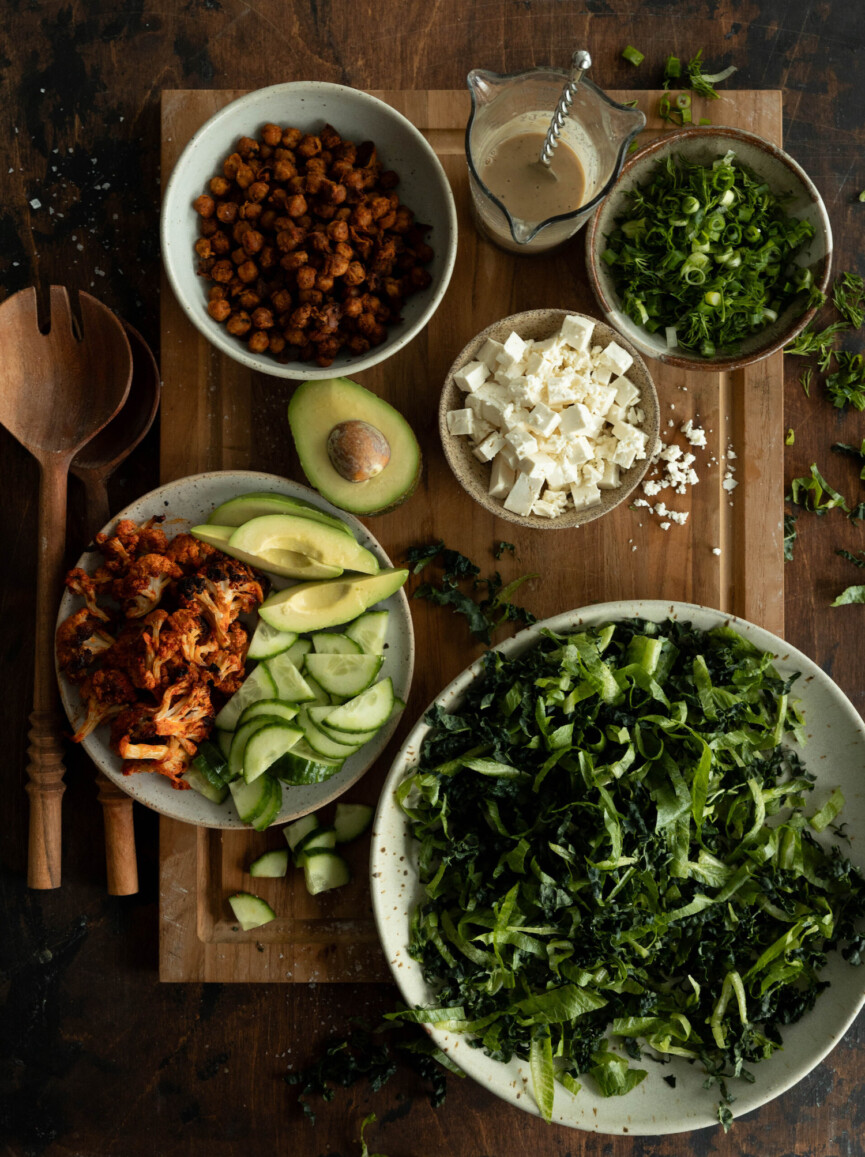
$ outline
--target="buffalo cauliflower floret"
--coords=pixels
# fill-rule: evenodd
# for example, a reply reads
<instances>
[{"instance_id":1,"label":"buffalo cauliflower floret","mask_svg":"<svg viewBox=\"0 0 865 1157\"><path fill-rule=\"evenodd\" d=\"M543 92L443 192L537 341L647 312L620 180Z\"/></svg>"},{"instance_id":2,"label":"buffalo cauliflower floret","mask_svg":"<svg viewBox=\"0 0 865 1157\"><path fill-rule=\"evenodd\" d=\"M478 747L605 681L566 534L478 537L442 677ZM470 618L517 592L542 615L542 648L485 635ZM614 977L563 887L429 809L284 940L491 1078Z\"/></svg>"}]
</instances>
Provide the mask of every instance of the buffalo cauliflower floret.
<instances>
[{"instance_id":1,"label":"buffalo cauliflower floret","mask_svg":"<svg viewBox=\"0 0 865 1157\"><path fill-rule=\"evenodd\" d=\"M135 559L149 553L163 554L166 550L168 543L165 533L157 523L162 521L159 517L149 520L140 526L130 519L119 520L111 535L97 534L95 541L105 558L107 569L115 574L126 569Z\"/></svg>"},{"instance_id":2,"label":"buffalo cauliflower floret","mask_svg":"<svg viewBox=\"0 0 865 1157\"><path fill-rule=\"evenodd\" d=\"M112 584L112 595L121 605L126 618L142 618L156 607L169 583L182 577L182 569L163 555L151 553L144 555L132 562L125 574L117 577Z\"/></svg>"},{"instance_id":3,"label":"buffalo cauliflower floret","mask_svg":"<svg viewBox=\"0 0 865 1157\"><path fill-rule=\"evenodd\" d=\"M97 600L100 594L104 593L107 584L98 577L99 574L91 576L81 568L76 567L67 574L65 580L65 585L70 592L80 596L85 600L87 610L92 616L105 622L109 620L109 616L104 609L98 605Z\"/></svg>"},{"instance_id":4,"label":"buffalo cauliflower floret","mask_svg":"<svg viewBox=\"0 0 865 1157\"><path fill-rule=\"evenodd\" d=\"M69 617L58 628L56 641L58 661L61 670L72 682L77 682L84 678L92 664L114 644L114 637L105 630L104 618L94 616L86 606Z\"/></svg>"},{"instance_id":5,"label":"buffalo cauliflower floret","mask_svg":"<svg viewBox=\"0 0 865 1157\"><path fill-rule=\"evenodd\" d=\"M194 575L184 578L178 585L178 595L181 606L191 609L197 609L205 616L211 627L220 649L225 649L229 644L229 629L232 622L241 614L255 609L263 599L262 587L250 568L235 560L218 556L209 562Z\"/></svg>"},{"instance_id":6,"label":"buffalo cauliflower floret","mask_svg":"<svg viewBox=\"0 0 865 1157\"><path fill-rule=\"evenodd\" d=\"M165 553L173 561L182 568L185 574L193 573L206 564L209 559L218 552L213 547L201 541L190 534L179 534L169 543Z\"/></svg>"},{"instance_id":7,"label":"buffalo cauliflower floret","mask_svg":"<svg viewBox=\"0 0 865 1157\"><path fill-rule=\"evenodd\" d=\"M80 689L81 696L87 707L87 714L84 722L72 737L72 742L79 743L97 727L102 723L120 713L125 705L133 702L136 697L136 689L126 674L116 669L103 669L95 672L82 682Z\"/></svg>"},{"instance_id":8,"label":"buffalo cauliflower floret","mask_svg":"<svg viewBox=\"0 0 865 1157\"><path fill-rule=\"evenodd\" d=\"M175 736L182 741L189 741L195 745L208 736L212 725L214 714L209 690L206 684L198 681L190 674L165 689L161 701L152 718L155 732L160 736Z\"/></svg>"}]
</instances>

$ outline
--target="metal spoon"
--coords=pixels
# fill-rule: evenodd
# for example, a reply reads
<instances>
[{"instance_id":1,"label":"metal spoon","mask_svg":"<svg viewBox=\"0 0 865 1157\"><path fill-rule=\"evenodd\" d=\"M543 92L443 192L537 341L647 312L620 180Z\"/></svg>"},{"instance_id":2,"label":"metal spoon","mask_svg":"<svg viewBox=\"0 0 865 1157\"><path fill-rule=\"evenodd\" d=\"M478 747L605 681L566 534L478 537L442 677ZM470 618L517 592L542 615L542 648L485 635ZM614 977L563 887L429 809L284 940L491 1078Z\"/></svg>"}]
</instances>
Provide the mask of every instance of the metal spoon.
<instances>
[{"instance_id":1,"label":"metal spoon","mask_svg":"<svg viewBox=\"0 0 865 1157\"><path fill-rule=\"evenodd\" d=\"M591 67L592 61L589 52L585 50L576 50L572 57L569 77L557 104L551 123L547 131L538 162L554 179L558 179L551 169L552 159L578 86L585 72Z\"/></svg>"},{"instance_id":2,"label":"metal spoon","mask_svg":"<svg viewBox=\"0 0 865 1157\"><path fill-rule=\"evenodd\" d=\"M0 307L0 423L36 458L40 468L35 643L34 708L30 718L29 774L30 817L28 859L28 885L41 889L58 887L61 879L61 807L64 768L57 721L54 667L54 624L61 591L65 548L67 477L72 457L119 411L129 390L132 371L131 349L121 323L110 310L84 292L79 295L83 333L77 335L66 287L50 286L50 331L40 332L35 288L27 289L11 296Z\"/></svg>"},{"instance_id":3,"label":"metal spoon","mask_svg":"<svg viewBox=\"0 0 865 1157\"><path fill-rule=\"evenodd\" d=\"M111 421L77 453L71 464L71 472L84 484L88 533L92 536L108 523L110 516L107 482L110 476L140 442L151 427L160 404L161 384L159 369L151 349L135 328L123 321L132 352L132 380L127 400ZM96 773L98 795L103 811L108 892L112 895L130 895L138 892L138 879L132 798L101 772Z\"/></svg>"}]
</instances>

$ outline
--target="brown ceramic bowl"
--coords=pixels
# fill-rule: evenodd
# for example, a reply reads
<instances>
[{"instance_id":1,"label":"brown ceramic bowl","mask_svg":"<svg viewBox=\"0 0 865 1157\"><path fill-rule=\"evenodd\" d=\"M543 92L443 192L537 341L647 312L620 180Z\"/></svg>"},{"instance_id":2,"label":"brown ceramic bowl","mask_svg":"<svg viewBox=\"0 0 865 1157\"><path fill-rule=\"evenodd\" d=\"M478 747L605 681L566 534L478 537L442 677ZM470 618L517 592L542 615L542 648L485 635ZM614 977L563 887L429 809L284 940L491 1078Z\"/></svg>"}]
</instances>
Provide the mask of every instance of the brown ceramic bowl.
<instances>
[{"instance_id":1,"label":"brown ceramic bowl","mask_svg":"<svg viewBox=\"0 0 865 1157\"><path fill-rule=\"evenodd\" d=\"M621 485L618 489L602 491L602 504L580 511L571 507L558 518L550 519L536 515L522 516L506 510L501 500L493 498L488 494L491 464L481 462L474 456L472 442L465 436L451 434L447 427L447 412L463 407L464 395L454 381L454 375L474 358L487 339L504 341L513 330L523 339L542 340L555 334L568 314L583 316L572 310L546 308L512 315L489 326L469 342L453 362L445 381L439 405L439 430L446 458L457 480L475 501L501 519L534 529L562 529L580 526L602 516L626 500L645 475L659 438L660 417L657 393L649 371L636 346L619 332L603 322L589 316L595 324L592 344L607 345L614 340L632 355L635 362L626 374L641 391L640 405L645 415L641 428L647 435L648 456L621 474Z\"/></svg>"},{"instance_id":2,"label":"brown ceramic bowl","mask_svg":"<svg viewBox=\"0 0 865 1157\"><path fill-rule=\"evenodd\" d=\"M614 187L590 222L586 238L588 274L594 293L607 321L621 331L644 355L681 368L717 372L737 369L758 361L782 349L810 322L817 309L801 312L801 302L793 301L775 322L741 342L736 352L711 358L680 348L668 349L663 332L654 335L631 320L620 309L620 299L608 266L601 259L607 236L614 231L616 219L626 212L629 190L648 182L657 165L672 155L680 155L689 161L707 164L732 149L737 159L766 181L774 194L789 194L784 207L790 216L809 220L814 227L814 236L796 255L796 264L810 269L815 283L825 294L830 276L832 249L831 225L820 194L800 165L781 149L755 134L728 127L706 126L684 129L656 138L627 164Z\"/></svg>"}]
</instances>

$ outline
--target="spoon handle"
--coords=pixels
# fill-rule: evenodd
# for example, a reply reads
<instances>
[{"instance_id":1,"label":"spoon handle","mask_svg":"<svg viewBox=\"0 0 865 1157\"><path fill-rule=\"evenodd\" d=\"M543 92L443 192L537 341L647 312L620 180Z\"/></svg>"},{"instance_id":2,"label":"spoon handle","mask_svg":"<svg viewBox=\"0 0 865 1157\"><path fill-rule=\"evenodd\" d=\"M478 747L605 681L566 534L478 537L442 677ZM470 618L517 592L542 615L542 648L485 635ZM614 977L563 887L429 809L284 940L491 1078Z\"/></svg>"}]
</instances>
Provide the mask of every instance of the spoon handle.
<instances>
[{"instance_id":1,"label":"spoon handle","mask_svg":"<svg viewBox=\"0 0 865 1157\"><path fill-rule=\"evenodd\" d=\"M123 896L137 894L139 887L135 841L133 810L133 801L125 792L99 771L97 777L98 796L103 812L108 890L110 895Z\"/></svg>"},{"instance_id":2,"label":"spoon handle","mask_svg":"<svg viewBox=\"0 0 865 1157\"><path fill-rule=\"evenodd\" d=\"M30 800L28 859L28 886L37 889L59 888L61 880L61 801L64 790L63 777L65 771L60 733L54 665L54 625L62 582L65 542L68 458L46 457L40 460L40 472L35 640L34 707L30 716L28 782L26 787Z\"/></svg>"}]
</instances>

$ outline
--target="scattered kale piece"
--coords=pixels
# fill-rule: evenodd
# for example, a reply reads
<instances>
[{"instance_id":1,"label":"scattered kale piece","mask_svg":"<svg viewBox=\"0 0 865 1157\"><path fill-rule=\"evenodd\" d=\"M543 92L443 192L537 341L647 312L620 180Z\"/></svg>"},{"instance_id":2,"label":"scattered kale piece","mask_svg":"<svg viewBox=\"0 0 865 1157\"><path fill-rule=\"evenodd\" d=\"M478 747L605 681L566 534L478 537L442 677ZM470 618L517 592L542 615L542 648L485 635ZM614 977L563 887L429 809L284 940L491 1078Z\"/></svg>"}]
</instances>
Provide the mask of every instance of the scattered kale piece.
<instances>
[{"instance_id":1,"label":"scattered kale piece","mask_svg":"<svg viewBox=\"0 0 865 1157\"><path fill-rule=\"evenodd\" d=\"M863 305L865 301L865 280L859 275L849 272L845 272L836 280L833 291L833 304L851 328L856 329L860 328L865 317L865 309Z\"/></svg>"},{"instance_id":2,"label":"scattered kale piece","mask_svg":"<svg viewBox=\"0 0 865 1157\"><path fill-rule=\"evenodd\" d=\"M783 543L784 557L785 561L793 561L794 553L794 547L797 535L796 524L797 520L797 516L790 514L785 514L784 519L784 538Z\"/></svg>"},{"instance_id":3,"label":"scattered kale piece","mask_svg":"<svg viewBox=\"0 0 865 1157\"><path fill-rule=\"evenodd\" d=\"M328 1042L321 1057L302 1069L288 1072L284 1078L288 1084L300 1086L298 1099L306 1116L315 1124L315 1114L306 1097L319 1096L327 1102L333 1099L336 1087L348 1088L365 1077L374 1092L383 1087L402 1064L407 1066L430 1085L430 1103L436 1108L444 1101L446 1093L446 1069L458 1076L464 1075L433 1043L426 1033L412 1025L402 1026L386 1022L374 1028L360 1021L353 1021L353 1028L346 1038L334 1038Z\"/></svg>"},{"instance_id":4,"label":"scattered kale piece","mask_svg":"<svg viewBox=\"0 0 865 1157\"><path fill-rule=\"evenodd\" d=\"M835 452L841 454L847 454L858 458L862 464L860 472L860 479L865 481L865 438L863 438L860 447L845 443L834 443L831 448Z\"/></svg>"},{"instance_id":5,"label":"scattered kale piece","mask_svg":"<svg viewBox=\"0 0 865 1157\"><path fill-rule=\"evenodd\" d=\"M853 553L844 549L837 549L835 553L850 562L854 565L861 568L865 567L865 551L860 551Z\"/></svg>"},{"instance_id":6,"label":"scattered kale piece","mask_svg":"<svg viewBox=\"0 0 865 1157\"><path fill-rule=\"evenodd\" d=\"M465 617L470 631L475 637L489 645L494 631L507 622L514 622L529 626L537 618L527 609L511 602L513 596L522 584L530 579L539 577L537 573L526 574L505 585L498 570L487 578L481 578L479 568L459 552L445 548L442 541L425 546L409 548L406 559L416 575L437 559L443 570L440 586L426 581L414 591L413 598L422 598L438 605L451 607L455 612ZM484 593L484 597L478 600L457 585L464 580L471 580L473 592Z\"/></svg>"},{"instance_id":7,"label":"scattered kale piece","mask_svg":"<svg viewBox=\"0 0 865 1157\"><path fill-rule=\"evenodd\" d=\"M865 501L859 503L847 513L847 516L852 523L856 525L858 521L865 520Z\"/></svg>"},{"instance_id":8,"label":"scattered kale piece","mask_svg":"<svg viewBox=\"0 0 865 1157\"><path fill-rule=\"evenodd\" d=\"M865 603L865 585L850 585L830 604L834 607L846 605Z\"/></svg>"},{"instance_id":9,"label":"scattered kale piece","mask_svg":"<svg viewBox=\"0 0 865 1157\"><path fill-rule=\"evenodd\" d=\"M365 1130L370 1124L374 1124L378 1119L374 1112L367 1115L361 1123L360 1136L360 1142L362 1147L360 1157L386 1157L382 1154L370 1154L365 1136Z\"/></svg>"},{"instance_id":10,"label":"scattered kale piece","mask_svg":"<svg viewBox=\"0 0 865 1157\"><path fill-rule=\"evenodd\" d=\"M849 514L849 508L844 497L827 482L818 469L816 463L811 463L809 476L794 478L791 483L791 492L787 499L819 516L836 507Z\"/></svg>"},{"instance_id":11,"label":"scattered kale piece","mask_svg":"<svg viewBox=\"0 0 865 1157\"><path fill-rule=\"evenodd\" d=\"M496 560L500 560L506 551L515 556L516 554L516 548L514 544L504 541L499 541L494 548L494 556Z\"/></svg>"},{"instance_id":12,"label":"scattered kale piece","mask_svg":"<svg viewBox=\"0 0 865 1157\"><path fill-rule=\"evenodd\" d=\"M646 1077L629 1064L626 1041L700 1061L720 1095L719 1120L731 1122L729 1077L753 1081L750 1067L781 1047L781 1030L811 1009L826 985L820 974L829 951L845 945L851 961L864 955L865 880L835 846L827 850L810 834L834 823L843 800L837 789L809 819L804 808L815 783L790 740L804 740L804 720L791 694L793 682L774 669L773 660L728 626L702 633L686 622L649 623L631 620L560 636L546 630L534 647L513 658L488 651L482 672L453 713L431 711L418 765L397 790L415 840L425 896L411 917L410 951L435 991L435 1005L391 1014L398 1019L468 1033L467 1043L504 1062L514 1055L529 1059L537 1104L548 1118L555 1079L574 1090L584 1073L604 1095L622 1095Z\"/></svg>"},{"instance_id":13,"label":"scattered kale piece","mask_svg":"<svg viewBox=\"0 0 865 1157\"><path fill-rule=\"evenodd\" d=\"M851 404L859 412L865 410L865 365L862 354L857 354L841 349L835 354L839 369L825 379L825 386L835 407L841 409Z\"/></svg>"}]
</instances>

